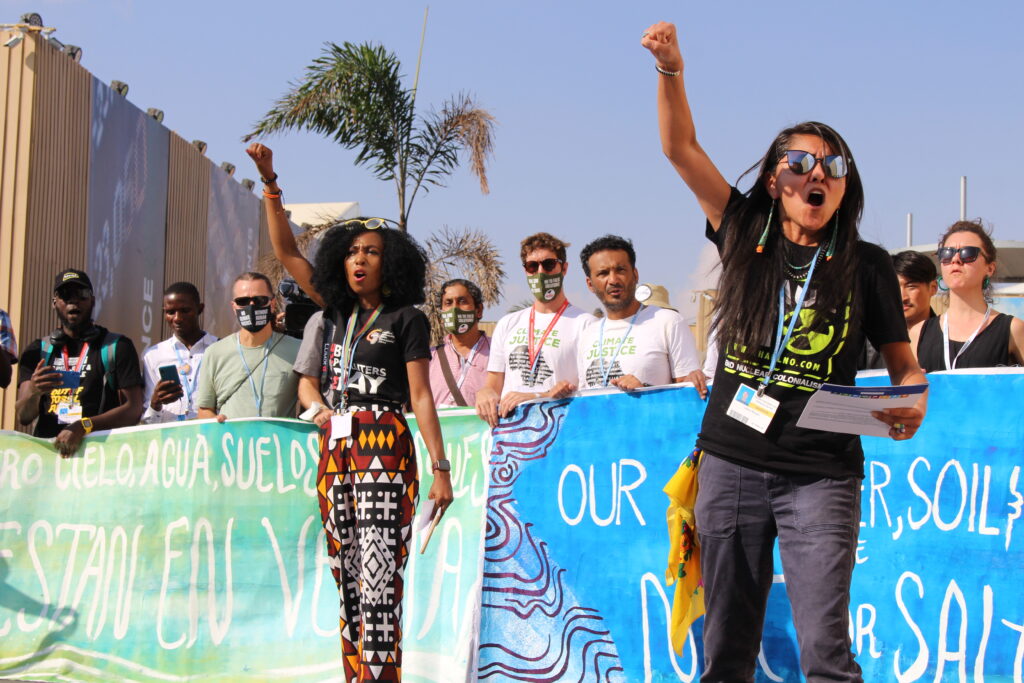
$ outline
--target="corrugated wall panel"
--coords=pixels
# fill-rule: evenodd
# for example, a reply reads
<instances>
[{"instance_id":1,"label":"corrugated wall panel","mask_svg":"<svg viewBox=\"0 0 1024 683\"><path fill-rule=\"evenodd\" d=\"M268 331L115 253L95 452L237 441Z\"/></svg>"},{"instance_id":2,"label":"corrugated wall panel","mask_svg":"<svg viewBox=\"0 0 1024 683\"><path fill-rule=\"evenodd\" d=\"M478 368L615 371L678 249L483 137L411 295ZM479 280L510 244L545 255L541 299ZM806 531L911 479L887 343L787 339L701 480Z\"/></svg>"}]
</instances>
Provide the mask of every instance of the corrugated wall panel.
<instances>
[{"instance_id":1,"label":"corrugated wall panel","mask_svg":"<svg viewBox=\"0 0 1024 683\"><path fill-rule=\"evenodd\" d=\"M88 72L45 41L40 41L35 54L36 80L33 102L28 205L26 228L25 272L21 337L27 340L42 336L55 326L55 318L51 304L53 279L60 270L67 267L86 267L86 245L92 78Z\"/></svg>"},{"instance_id":2,"label":"corrugated wall panel","mask_svg":"<svg viewBox=\"0 0 1024 683\"><path fill-rule=\"evenodd\" d=\"M0 306L10 314L21 347L25 344L22 323L22 296L24 273L24 247L28 193L28 175L35 71L26 66L34 61L36 39L30 38L22 41L17 47L0 49ZM0 428L11 429L15 427L14 413L17 377L15 369L10 388L0 395ZM0 30L0 40L6 41L11 34Z\"/></svg>"},{"instance_id":3,"label":"corrugated wall panel","mask_svg":"<svg viewBox=\"0 0 1024 683\"><path fill-rule=\"evenodd\" d=\"M195 284L200 292L204 292L207 250L207 228L211 163L194 145L172 132L170 139L168 186L167 229L164 272L165 281L161 290L171 283L185 281ZM170 331L164 319L162 330L162 339L170 335Z\"/></svg>"}]
</instances>

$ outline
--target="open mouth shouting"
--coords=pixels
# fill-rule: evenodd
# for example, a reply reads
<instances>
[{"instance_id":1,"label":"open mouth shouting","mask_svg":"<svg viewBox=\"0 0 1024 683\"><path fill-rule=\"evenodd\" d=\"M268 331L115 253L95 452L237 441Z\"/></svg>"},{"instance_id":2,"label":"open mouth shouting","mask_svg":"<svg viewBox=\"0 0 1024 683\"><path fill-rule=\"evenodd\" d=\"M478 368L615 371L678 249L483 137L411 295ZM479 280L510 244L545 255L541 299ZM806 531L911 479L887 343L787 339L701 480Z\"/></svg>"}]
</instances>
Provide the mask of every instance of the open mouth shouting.
<instances>
[{"instance_id":1,"label":"open mouth shouting","mask_svg":"<svg viewBox=\"0 0 1024 683\"><path fill-rule=\"evenodd\" d=\"M352 272L352 278L355 283L362 283L366 278L366 270L362 268L355 268Z\"/></svg>"},{"instance_id":2,"label":"open mouth shouting","mask_svg":"<svg viewBox=\"0 0 1024 683\"><path fill-rule=\"evenodd\" d=\"M823 191L815 189L810 191L807 197L808 204L815 207L822 207L825 201L825 194Z\"/></svg>"}]
</instances>

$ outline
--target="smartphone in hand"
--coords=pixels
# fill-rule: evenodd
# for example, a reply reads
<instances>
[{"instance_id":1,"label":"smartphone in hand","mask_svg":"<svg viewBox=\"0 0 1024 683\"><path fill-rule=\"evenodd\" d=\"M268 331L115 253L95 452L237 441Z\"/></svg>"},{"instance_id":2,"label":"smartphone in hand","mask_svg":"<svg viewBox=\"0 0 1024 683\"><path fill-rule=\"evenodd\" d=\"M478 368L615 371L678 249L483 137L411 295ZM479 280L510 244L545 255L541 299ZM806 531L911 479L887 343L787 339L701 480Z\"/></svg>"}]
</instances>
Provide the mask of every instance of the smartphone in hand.
<instances>
[{"instance_id":1,"label":"smartphone in hand","mask_svg":"<svg viewBox=\"0 0 1024 683\"><path fill-rule=\"evenodd\" d=\"M176 366L172 365L166 365L158 367L159 376L162 381L170 381L180 385L180 378Z\"/></svg>"}]
</instances>

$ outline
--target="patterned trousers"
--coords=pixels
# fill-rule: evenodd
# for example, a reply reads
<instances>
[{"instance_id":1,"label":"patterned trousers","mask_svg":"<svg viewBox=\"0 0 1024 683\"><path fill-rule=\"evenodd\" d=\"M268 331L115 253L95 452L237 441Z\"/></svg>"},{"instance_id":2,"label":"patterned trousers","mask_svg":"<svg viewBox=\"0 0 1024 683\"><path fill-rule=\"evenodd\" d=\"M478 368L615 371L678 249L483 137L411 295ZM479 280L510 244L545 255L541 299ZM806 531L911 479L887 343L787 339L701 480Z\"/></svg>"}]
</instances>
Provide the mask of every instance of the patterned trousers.
<instances>
[{"instance_id":1,"label":"patterned trousers","mask_svg":"<svg viewBox=\"0 0 1024 683\"><path fill-rule=\"evenodd\" d=\"M401 681L401 623L404 586L403 577L418 491L418 478L414 447L407 423L400 412L361 410L353 414L352 439L339 439L330 449L331 422L327 422L321 430L317 489L322 521L325 529L330 566L340 593L340 628L345 680L351 683L369 681Z\"/></svg>"}]
</instances>

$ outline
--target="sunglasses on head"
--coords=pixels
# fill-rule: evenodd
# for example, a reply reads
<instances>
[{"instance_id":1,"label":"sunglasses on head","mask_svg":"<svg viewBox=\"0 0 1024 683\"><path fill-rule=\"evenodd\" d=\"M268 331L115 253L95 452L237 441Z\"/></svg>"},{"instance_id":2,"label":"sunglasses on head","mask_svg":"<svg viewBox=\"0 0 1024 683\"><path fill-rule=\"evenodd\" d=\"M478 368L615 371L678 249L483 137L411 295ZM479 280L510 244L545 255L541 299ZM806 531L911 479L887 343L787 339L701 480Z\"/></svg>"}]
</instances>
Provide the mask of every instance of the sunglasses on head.
<instances>
[{"instance_id":1,"label":"sunglasses on head","mask_svg":"<svg viewBox=\"0 0 1024 683\"><path fill-rule=\"evenodd\" d=\"M965 264L974 262L982 253L981 248L977 246L963 246L958 249L954 247L941 247L937 250L936 254L939 260L942 264L947 265L951 263L954 257L958 254L961 262Z\"/></svg>"},{"instance_id":2,"label":"sunglasses on head","mask_svg":"<svg viewBox=\"0 0 1024 683\"><path fill-rule=\"evenodd\" d=\"M244 297L246 296L233 298L233 302L240 307L251 305L262 308L268 305L271 299L269 296L259 295L261 296Z\"/></svg>"},{"instance_id":3,"label":"sunglasses on head","mask_svg":"<svg viewBox=\"0 0 1024 683\"><path fill-rule=\"evenodd\" d=\"M815 157L812 153L800 150L787 150L784 154L789 170L798 175L803 175L811 172L819 162L822 163L824 173L835 180L847 176L848 168L846 158L840 155L828 155L823 158Z\"/></svg>"},{"instance_id":4,"label":"sunglasses on head","mask_svg":"<svg viewBox=\"0 0 1024 683\"><path fill-rule=\"evenodd\" d=\"M524 261L523 266L528 274L536 274L540 268L546 273L550 273L554 271L558 265L563 263L563 260L555 258L550 258L539 261Z\"/></svg>"},{"instance_id":5,"label":"sunglasses on head","mask_svg":"<svg viewBox=\"0 0 1024 683\"><path fill-rule=\"evenodd\" d=\"M369 230L375 230L388 225L388 224L393 222L383 218L371 218L367 219L353 219L344 221L338 224L347 229L353 229L363 227Z\"/></svg>"}]
</instances>

